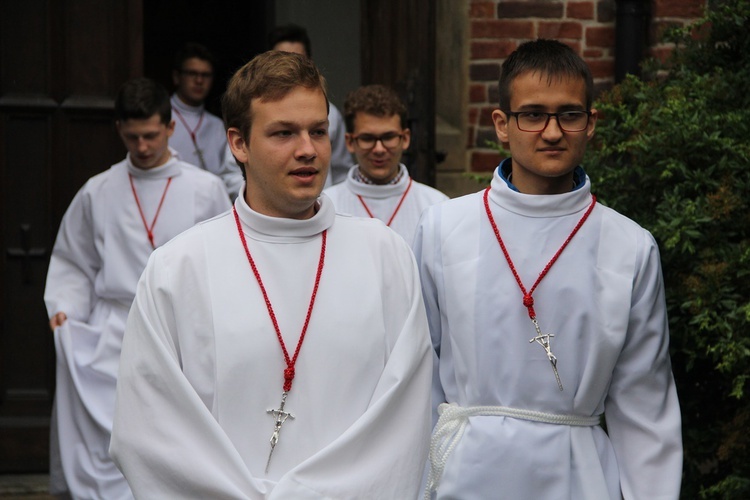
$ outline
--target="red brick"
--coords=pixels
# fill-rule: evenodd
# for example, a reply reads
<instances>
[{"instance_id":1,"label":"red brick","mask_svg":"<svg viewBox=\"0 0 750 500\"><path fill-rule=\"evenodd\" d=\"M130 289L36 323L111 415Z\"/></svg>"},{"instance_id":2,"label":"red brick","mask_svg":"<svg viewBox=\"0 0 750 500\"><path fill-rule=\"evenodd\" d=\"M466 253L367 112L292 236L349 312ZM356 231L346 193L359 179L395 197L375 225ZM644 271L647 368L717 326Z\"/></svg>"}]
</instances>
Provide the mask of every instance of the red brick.
<instances>
[{"instance_id":1,"label":"red brick","mask_svg":"<svg viewBox=\"0 0 750 500\"><path fill-rule=\"evenodd\" d=\"M492 172L499 164L503 157L503 156L495 152L491 152L473 151L471 155L471 170L475 172Z\"/></svg>"},{"instance_id":2,"label":"red brick","mask_svg":"<svg viewBox=\"0 0 750 500\"><path fill-rule=\"evenodd\" d=\"M470 48L470 56L472 60L483 59L503 59L510 55L516 47L515 42L504 41L484 42L481 41L477 42L472 42Z\"/></svg>"},{"instance_id":3,"label":"red brick","mask_svg":"<svg viewBox=\"0 0 750 500\"><path fill-rule=\"evenodd\" d=\"M610 48L615 46L615 27L591 27L586 29L585 39L587 47L597 47Z\"/></svg>"},{"instance_id":4,"label":"red brick","mask_svg":"<svg viewBox=\"0 0 750 500\"><path fill-rule=\"evenodd\" d=\"M528 21L490 20L480 20L478 21L472 21L470 30L471 32L471 38L532 38L534 34L534 26L532 22Z\"/></svg>"},{"instance_id":5,"label":"red brick","mask_svg":"<svg viewBox=\"0 0 750 500\"><path fill-rule=\"evenodd\" d=\"M579 19L583 19L587 20L594 19L594 1L589 1L587 2L569 2L567 5L567 11L566 15L568 18Z\"/></svg>"},{"instance_id":6,"label":"red brick","mask_svg":"<svg viewBox=\"0 0 750 500\"><path fill-rule=\"evenodd\" d=\"M487 89L486 85L482 84L471 84L469 90L469 97L471 103L483 103L487 102Z\"/></svg>"},{"instance_id":7,"label":"red brick","mask_svg":"<svg viewBox=\"0 0 750 500\"><path fill-rule=\"evenodd\" d=\"M469 65L469 77L471 81L494 81L499 79L500 71L500 66L496 63L474 63Z\"/></svg>"},{"instance_id":8,"label":"red brick","mask_svg":"<svg viewBox=\"0 0 750 500\"><path fill-rule=\"evenodd\" d=\"M666 46L651 47L649 51L651 57L663 62L667 61L671 54L673 50L673 46L668 46L664 45Z\"/></svg>"},{"instance_id":9,"label":"red brick","mask_svg":"<svg viewBox=\"0 0 750 500\"><path fill-rule=\"evenodd\" d=\"M597 60L588 60L586 61L591 71L593 78L612 78L614 74L614 59L599 59Z\"/></svg>"},{"instance_id":10,"label":"red brick","mask_svg":"<svg viewBox=\"0 0 750 500\"><path fill-rule=\"evenodd\" d=\"M471 18L494 18L496 11L494 2L474 2L470 5L469 16Z\"/></svg>"},{"instance_id":11,"label":"red brick","mask_svg":"<svg viewBox=\"0 0 750 500\"><path fill-rule=\"evenodd\" d=\"M497 7L497 17L501 19L504 18L528 18L532 17L545 18L563 18L564 5L560 2L538 1L500 1Z\"/></svg>"},{"instance_id":12,"label":"red brick","mask_svg":"<svg viewBox=\"0 0 750 500\"><path fill-rule=\"evenodd\" d=\"M475 142L475 146L479 148L491 148L496 147L499 143L495 129L487 127L483 127L477 131Z\"/></svg>"},{"instance_id":13,"label":"red brick","mask_svg":"<svg viewBox=\"0 0 750 500\"><path fill-rule=\"evenodd\" d=\"M586 58L594 59L599 58L603 56L603 51L598 49L587 49L583 51L583 57Z\"/></svg>"},{"instance_id":14,"label":"red brick","mask_svg":"<svg viewBox=\"0 0 750 500\"><path fill-rule=\"evenodd\" d=\"M678 22L672 21L655 21L651 23L650 30L650 39L655 41L656 44L662 41L665 33L670 29L676 27L680 27L684 25Z\"/></svg>"},{"instance_id":15,"label":"red brick","mask_svg":"<svg viewBox=\"0 0 750 500\"><path fill-rule=\"evenodd\" d=\"M538 28L538 37L542 38L561 39L559 38L581 39L583 31L582 23L576 22L540 22Z\"/></svg>"},{"instance_id":16,"label":"red brick","mask_svg":"<svg viewBox=\"0 0 750 500\"><path fill-rule=\"evenodd\" d=\"M652 14L653 18L666 17L698 18L702 16L705 10L706 0L654 0L652 3Z\"/></svg>"}]
</instances>

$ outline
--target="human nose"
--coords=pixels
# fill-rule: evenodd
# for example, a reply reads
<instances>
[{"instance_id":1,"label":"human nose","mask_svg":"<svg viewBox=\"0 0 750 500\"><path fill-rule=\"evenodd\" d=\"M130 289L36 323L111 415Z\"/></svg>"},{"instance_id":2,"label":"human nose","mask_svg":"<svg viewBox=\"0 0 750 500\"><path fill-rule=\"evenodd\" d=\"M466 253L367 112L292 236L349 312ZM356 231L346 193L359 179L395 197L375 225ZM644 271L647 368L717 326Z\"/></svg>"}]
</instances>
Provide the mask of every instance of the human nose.
<instances>
[{"instance_id":1,"label":"human nose","mask_svg":"<svg viewBox=\"0 0 750 500\"><path fill-rule=\"evenodd\" d=\"M547 118L547 122L544 129L542 131L542 137L546 140L553 142L558 140L563 136L563 132L559 124L558 115L550 114Z\"/></svg>"},{"instance_id":2,"label":"human nose","mask_svg":"<svg viewBox=\"0 0 750 500\"><path fill-rule=\"evenodd\" d=\"M144 138L138 138L137 141L136 148L137 146L137 151L142 152L146 151L148 148L148 141Z\"/></svg>"},{"instance_id":3,"label":"human nose","mask_svg":"<svg viewBox=\"0 0 750 500\"><path fill-rule=\"evenodd\" d=\"M314 159L317 155L317 151L312 137L307 133L303 133L301 136L297 151L297 157L299 158Z\"/></svg>"},{"instance_id":4,"label":"human nose","mask_svg":"<svg viewBox=\"0 0 750 500\"><path fill-rule=\"evenodd\" d=\"M387 148L384 146L383 139L378 137L379 138L375 138L375 142L372 148L372 152L379 152L377 153L387 152Z\"/></svg>"}]
</instances>

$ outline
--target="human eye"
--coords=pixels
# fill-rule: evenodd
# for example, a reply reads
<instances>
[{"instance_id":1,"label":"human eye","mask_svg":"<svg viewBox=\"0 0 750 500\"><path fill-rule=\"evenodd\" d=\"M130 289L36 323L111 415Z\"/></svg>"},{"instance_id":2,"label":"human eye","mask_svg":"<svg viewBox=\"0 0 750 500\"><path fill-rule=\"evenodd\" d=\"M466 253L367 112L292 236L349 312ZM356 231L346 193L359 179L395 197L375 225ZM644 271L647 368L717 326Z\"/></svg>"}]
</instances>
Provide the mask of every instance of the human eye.
<instances>
[{"instance_id":1,"label":"human eye","mask_svg":"<svg viewBox=\"0 0 750 500\"><path fill-rule=\"evenodd\" d=\"M289 130L283 129L285 130L278 130L272 133L272 136L282 138L286 138L291 136L292 132Z\"/></svg>"},{"instance_id":2,"label":"human eye","mask_svg":"<svg viewBox=\"0 0 750 500\"><path fill-rule=\"evenodd\" d=\"M320 127L322 128L314 129L311 133L312 137L317 137L319 138L328 136L328 132L327 128L326 128Z\"/></svg>"},{"instance_id":3,"label":"human eye","mask_svg":"<svg viewBox=\"0 0 750 500\"><path fill-rule=\"evenodd\" d=\"M545 121L547 117L546 113L539 112L533 111L523 112L519 113L519 117L523 120L530 122L538 122Z\"/></svg>"},{"instance_id":4,"label":"human eye","mask_svg":"<svg viewBox=\"0 0 750 500\"><path fill-rule=\"evenodd\" d=\"M586 113L582 111L570 111L564 112L558 114L559 118L566 122L570 122L571 123L576 122L583 119L586 115Z\"/></svg>"}]
</instances>

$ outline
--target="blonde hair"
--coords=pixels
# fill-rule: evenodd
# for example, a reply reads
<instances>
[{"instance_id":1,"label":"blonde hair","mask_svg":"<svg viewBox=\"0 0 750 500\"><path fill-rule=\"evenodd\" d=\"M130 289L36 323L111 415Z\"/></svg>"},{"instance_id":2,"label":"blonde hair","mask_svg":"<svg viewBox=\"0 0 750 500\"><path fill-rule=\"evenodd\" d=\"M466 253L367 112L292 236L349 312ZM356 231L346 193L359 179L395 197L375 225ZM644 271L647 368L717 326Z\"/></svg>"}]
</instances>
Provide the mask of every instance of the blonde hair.
<instances>
[{"instance_id":1,"label":"blonde hair","mask_svg":"<svg viewBox=\"0 0 750 500\"><path fill-rule=\"evenodd\" d=\"M258 55L242 67L233 75L221 100L224 123L227 129L231 127L239 129L244 139L249 138L252 121L252 99L264 101L277 101L282 99L294 89L300 87L311 89L319 88L323 92L328 107L326 81L310 58L303 55L278 51L270 51Z\"/></svg>"}]
</instances>

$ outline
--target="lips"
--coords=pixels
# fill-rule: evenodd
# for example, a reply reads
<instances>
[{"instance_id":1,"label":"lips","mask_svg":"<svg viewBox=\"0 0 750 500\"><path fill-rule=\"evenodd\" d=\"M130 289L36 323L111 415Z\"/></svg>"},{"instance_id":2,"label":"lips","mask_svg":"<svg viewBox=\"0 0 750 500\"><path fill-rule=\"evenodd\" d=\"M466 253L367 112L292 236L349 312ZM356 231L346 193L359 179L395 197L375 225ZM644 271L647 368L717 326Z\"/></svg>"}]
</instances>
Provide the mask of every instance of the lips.
<instances>
[{"instance_id":1,"label":"lips","mask_svg":"<svg viewBox=\"0 0 750 500\"><path fill-rule=\"evenodd\" d=\"M300 168L294 170L289 173L289 175L305 177L310 177L315 175L319 172L316 169L312 168Z\"/></svg>"}]
</instances>

